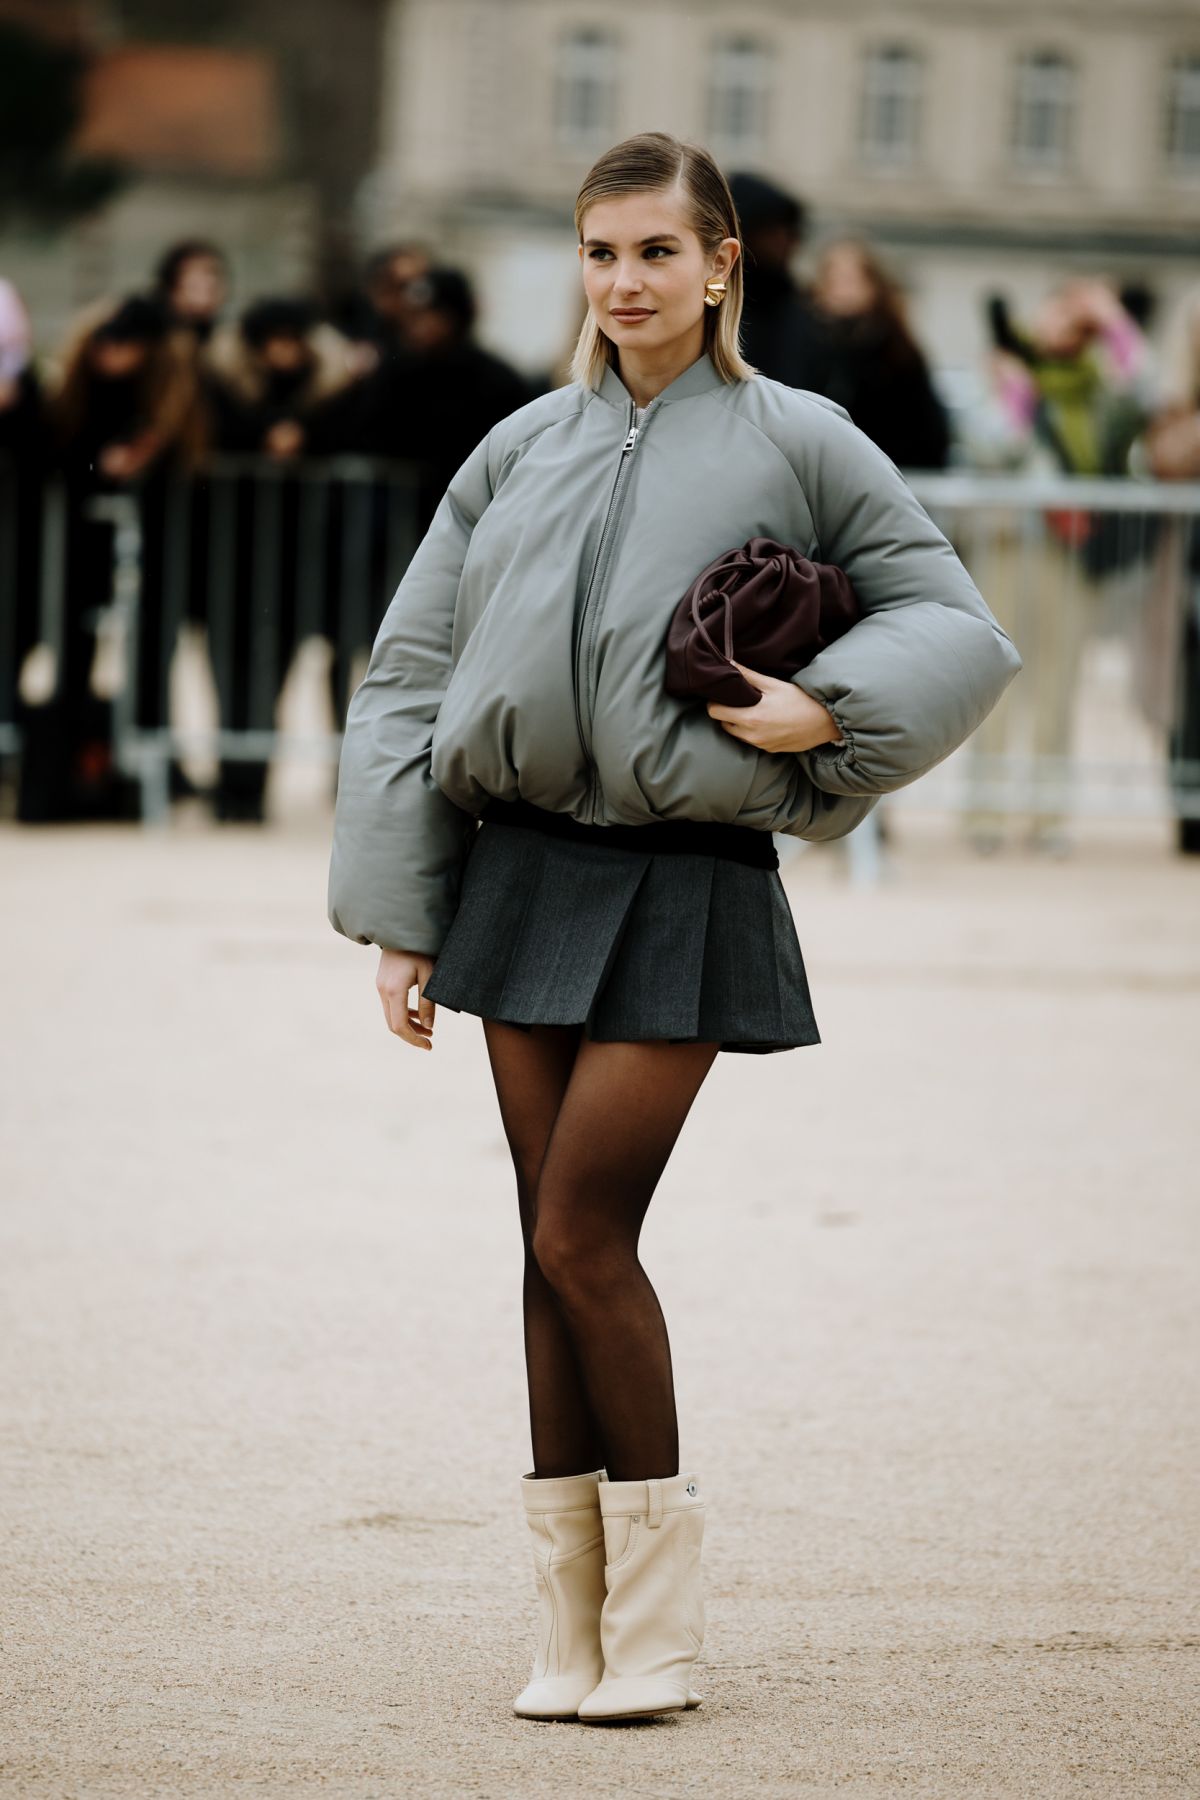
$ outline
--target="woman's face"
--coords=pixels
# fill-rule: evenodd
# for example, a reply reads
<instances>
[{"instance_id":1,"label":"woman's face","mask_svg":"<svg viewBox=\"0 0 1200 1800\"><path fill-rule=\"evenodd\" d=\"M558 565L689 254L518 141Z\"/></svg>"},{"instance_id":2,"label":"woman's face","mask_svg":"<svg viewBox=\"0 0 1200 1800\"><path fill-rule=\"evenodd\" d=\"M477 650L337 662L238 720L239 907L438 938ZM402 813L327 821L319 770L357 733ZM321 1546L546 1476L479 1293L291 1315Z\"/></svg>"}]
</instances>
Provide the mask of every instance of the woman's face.
<instances>
[{"instance_id":1,"label":"woman's face","mask_svg":"<svg viewBox=\"0 0 1200 1800\"><path fill-rule=\"evenodd\" d=\"M815 285L815 298L824 311L836 317L849 318L862 316L872 311L878 299L874 283L857 249L851 245L834 245L829 248L820 260Z\"/></svg>"},{"instance_id":2,"label":"woman's face","mask_svg":"<svg viewBox=\"0 0 1200 1800\"><path fill-rule=\"evenodd\" d=\"M685 214L685 197L677 190L632 193L592 203L583 219L583 240L579 249L589 307L601 331L620 349L627 347L660 353L694 332L705 311L705 281L726 278L740 249L736 238L724 238L711 258L706 255Z\"/></svg>"},{"instance_id":3,"label":"woman's face","mask_svg":"<svg viewBox=\"0 0 1200 1800\"><path fill-rule=\"evenodd\" d=\"M1031 322L1031 334L1038 349L1048 356L1056 358L1071 358L1079 356L1086 350L1096 333L1096 323L1087 303L1087 290L1079 284L1068 284L1048 296L1037 309Z\"/></svg>"},{"instance_id":4,"label":"woman's face","mask_svg":"<svg viewBox=\"0 0 1200 1800\"><path fill-rule=\"evenodd\" d=\"M170 294L172 309L180 318L205 320L215 318L227 300L227 285L224 268L216 259L206 255L197 255L186 260L180 267Z\"/></svg>"},{"instance_id":5,"label":"woman's face","mask_svg":"<svg viewBox=\"0 0 1200 1800\"><path fill-rule=\"evenodd\" d=\"M294 373L306 367L310 357L308 345L303 338L283 334L266 339L259 353L262 361L270 371L277 373Z\"/></svg>"},{"instance_id":6,"label":"woman's face","mask_svg":"<svg viewBox=\"0 0 1200 1800\"><path fill-rule=\"evenodd\" d=\"M139 371L145 364L148 354L148 347L143 341L101 339L91 344L89 360L93 371L103 379L122 379Z\"/></svg>"},{"instance_id":7,"label":"woman's face","mask_svg":"<svg viewBox=\"0 0 1200 1800\"><path fill-rule=\"evenodd\" d=\"M429 271L429 259L424 253L415 250L396 253L374 276L369 287L369 298L378 313L392 323L407 325L413 311L412 284Z\"/></svg>"}]
</instances>

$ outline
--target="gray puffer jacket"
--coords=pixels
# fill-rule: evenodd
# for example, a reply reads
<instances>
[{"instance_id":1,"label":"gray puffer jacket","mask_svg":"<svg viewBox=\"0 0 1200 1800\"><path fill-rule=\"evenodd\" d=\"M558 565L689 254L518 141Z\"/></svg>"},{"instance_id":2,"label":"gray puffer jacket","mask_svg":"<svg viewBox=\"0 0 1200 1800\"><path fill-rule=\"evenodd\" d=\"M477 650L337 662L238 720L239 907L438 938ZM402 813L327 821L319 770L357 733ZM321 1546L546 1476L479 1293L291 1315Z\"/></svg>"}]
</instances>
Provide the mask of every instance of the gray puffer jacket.
<instances>
[{"instance_id":1,"label":"gray puffer jacket","mask_svg":"<svg viewBox=\"0 0 1200 1800\"><path fill-rule=\"evenodd\" d=\"M341 757L329 884L329 919L352 940L436 956L455 911L464 855L487 797L518 798L590 823L715 819L822 841L846 835L878 801L939 763L978 726L1023 664L1017 650L893 464L832 403L761 376L725 383L706 353L651 400L636 428L634 401L611 365L595 391L575 383L539 397L498 423L458 470L392 599L349 711ZM866 615L793 678L832 713L843 740L801 753L765 752L732 736L698 702L673 699L664 689L666 629L676 603L708 561L755 535L774 537L847 571Z\"/></svg>"}]
</instances>

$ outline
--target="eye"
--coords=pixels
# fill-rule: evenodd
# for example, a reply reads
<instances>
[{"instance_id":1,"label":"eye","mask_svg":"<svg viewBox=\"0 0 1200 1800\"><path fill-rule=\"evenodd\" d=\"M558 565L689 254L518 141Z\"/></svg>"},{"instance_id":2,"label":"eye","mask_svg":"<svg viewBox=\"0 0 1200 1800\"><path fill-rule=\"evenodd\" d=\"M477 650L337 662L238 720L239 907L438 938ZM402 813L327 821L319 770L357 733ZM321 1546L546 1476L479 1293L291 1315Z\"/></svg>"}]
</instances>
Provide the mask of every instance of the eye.
<instances>
[{"instance_id":1,"label":"eye","mask_svg":"<svg viewBox=\"0 0 1200 1800\"><path fill-rule=\"evenodd\" d=\"M644 254L650 256L657 252L663 256L671 256L677 253L665 245L652 245L647 247ZM595 247L588 254L590 260L597 260L612 254L604 247Z\"/></svg>"}]
</instances>

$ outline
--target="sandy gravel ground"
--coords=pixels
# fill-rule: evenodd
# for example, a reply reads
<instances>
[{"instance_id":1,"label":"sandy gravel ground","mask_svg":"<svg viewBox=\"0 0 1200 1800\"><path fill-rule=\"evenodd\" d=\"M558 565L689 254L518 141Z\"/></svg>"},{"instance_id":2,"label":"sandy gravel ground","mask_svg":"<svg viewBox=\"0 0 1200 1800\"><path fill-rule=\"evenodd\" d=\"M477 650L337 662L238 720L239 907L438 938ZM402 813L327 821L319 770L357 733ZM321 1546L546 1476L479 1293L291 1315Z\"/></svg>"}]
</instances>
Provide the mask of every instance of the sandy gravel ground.
<instances>
[{"instance_id":1,"label":"sandy gravel ground","mask_svg":"<svg viewBox=\"0 0 1200 1800\"><path fill-rule=\"evenodd\" d=\"M1070 861L967 858L935 818L904 816L883 887L849 889L837 850L804 850L786 872L825 1042L773 1058L718 1058L651 1211L643 1247L671 1324L685 1463L705 1481L708 1632L696 1714L616 1730L516 1721L508 1708L527 1674L535 1600L517 1486L529 1463L519 1319L520 1248L511 1181L477 1020L442 1012L432 1057L388 1037L373 988L373 957L324 924L325 824L216 832L184 817L173 832L0 830L4 1076L0 1228L3 1710L0 1792L25 1797L335 1795L341 1800L746 1796L1200 1795L1196 1239L1200 1094L1200 868L1171 857L1162 827L1093 829Z\"/></svg>"}]
</instances>

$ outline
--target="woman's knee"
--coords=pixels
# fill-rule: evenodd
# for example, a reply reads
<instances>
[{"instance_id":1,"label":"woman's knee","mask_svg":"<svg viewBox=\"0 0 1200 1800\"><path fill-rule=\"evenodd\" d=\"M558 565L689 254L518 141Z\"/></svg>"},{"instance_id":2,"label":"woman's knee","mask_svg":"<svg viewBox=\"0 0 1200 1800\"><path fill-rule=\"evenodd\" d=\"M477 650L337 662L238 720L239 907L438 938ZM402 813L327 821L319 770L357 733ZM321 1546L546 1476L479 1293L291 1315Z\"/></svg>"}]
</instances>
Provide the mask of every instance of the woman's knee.
<instances>
[{"instance_id":1,"label":"woman's knee","mask_svg":"<svg viewBox=\"0 0 1200 1800\"><path fill-rule=\"evenodd\" d=\"M594 1232L580 1230L568 1214L543 1205L538 1208L531 1243L534 1260L558 1298L566 1303L584 1303L590 1298L602 1299L615 1286L628 1279L631 1268L637 1264L636 1248L619 1238L597 1238Z\"/></svg>"}]
</instances>

